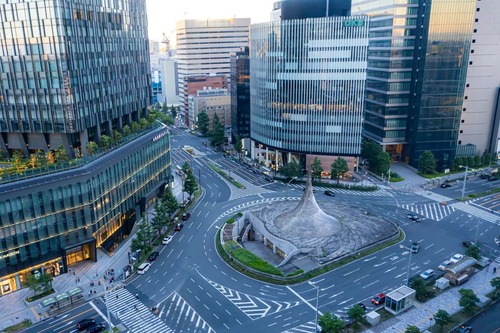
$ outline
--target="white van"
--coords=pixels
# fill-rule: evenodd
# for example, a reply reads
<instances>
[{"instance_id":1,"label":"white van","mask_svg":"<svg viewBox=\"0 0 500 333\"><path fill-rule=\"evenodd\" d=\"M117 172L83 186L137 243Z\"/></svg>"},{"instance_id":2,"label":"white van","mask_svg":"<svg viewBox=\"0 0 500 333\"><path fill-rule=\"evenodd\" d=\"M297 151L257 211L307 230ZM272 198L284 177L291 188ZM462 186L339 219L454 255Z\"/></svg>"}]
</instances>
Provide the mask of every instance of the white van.
<instances>
[{"instance_id":1,"label":"white van","mask_svg":"<svg viewBox=\"0 0 500 333\"><path fill-rule=\"evenodd\" d=\"M148 271L151 265L150 263L144 263L140 265L137 271L137 273L142 275L143 274Z\"/></svg>"}]
</instances>

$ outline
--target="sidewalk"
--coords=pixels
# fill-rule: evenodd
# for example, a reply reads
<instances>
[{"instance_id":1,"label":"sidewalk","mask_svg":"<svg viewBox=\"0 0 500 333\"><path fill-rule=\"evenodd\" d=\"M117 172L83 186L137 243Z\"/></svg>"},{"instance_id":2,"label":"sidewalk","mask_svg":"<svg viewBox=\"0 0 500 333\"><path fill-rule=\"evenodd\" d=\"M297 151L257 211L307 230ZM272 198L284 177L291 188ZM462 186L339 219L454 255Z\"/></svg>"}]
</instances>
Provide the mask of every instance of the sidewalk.
<instances>
[{"instance_id":1,"label":"sidewalk","mask_svg":"<svg viewBox=\"0 0 500 333\"><path fill-rule=\"evenodd\" d=\"M27 288L22 289L0 298L0 302L2 306L2 311L0 319L0 330L19 323L24 320L28 319L35 323L48 317L47 309L42 307L40 303L45 299L56 296L57 294L68 291L76 287L80 287L83 291L84 302L85 301L101 296L105 290L105 284L97 285L97 278L104 282L104 272L108 269L114 269L116 278L122 273L122 269L128 264L128 252L130 248L131 237L121 245L112 257L99 248L97 251L97 262L89 261L80 262L70 267L70 272L55 277L52 283L55 293L31 303L27 303L24 301L28 296L32 296L33 292ZM116 281L114 285L120 285L122 281ZM89 286L91 281L95 283L93 287ZM76 281L77 276L81 281ZM88 293L92 290L91 294Z\"/></svg>"},{"instance_id":2,"label":"sidewalk","mask_svg":"<svg viewBox=\"0 0 500 333\"><path fill-rule=\"evenodd\" d=\"M468 282L459 287L454 287L429 301L423 304L418 303L408 311L384 322L364 332L373 333L392 332L403 333L408 325L415 325L422 331L435 324L435 322L430 320L438 310L446 310L451 316L461 310L459 303L459 290L463 288L468 289L472 289L478 297L483 296L494 290L489 281L496 276L500 276L500 269L493 275L492 268L492 264L471 277ZM494 263L495 267L499 265Z\"/></svg>"}]
</instances>

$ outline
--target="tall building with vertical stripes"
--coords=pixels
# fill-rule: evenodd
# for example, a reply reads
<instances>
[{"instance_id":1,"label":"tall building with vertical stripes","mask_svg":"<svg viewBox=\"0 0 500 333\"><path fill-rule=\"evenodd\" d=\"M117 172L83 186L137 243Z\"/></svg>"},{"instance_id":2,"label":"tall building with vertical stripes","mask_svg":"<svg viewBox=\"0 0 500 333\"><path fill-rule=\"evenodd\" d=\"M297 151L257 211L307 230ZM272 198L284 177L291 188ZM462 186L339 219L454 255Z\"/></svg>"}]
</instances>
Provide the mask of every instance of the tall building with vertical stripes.
<instances>
[{"instance_id":1,"label":"tall building with vertical stripes","mask_svg":"<svg viewBox=\"0 0 500 333\"><path fill-rule=\"evenodd\" d=\"M225 75L229 80L230 72L230 59L231 55L241 50L242 47L248 47L250 22L250 18L232 18L224 19L183 20L176 23L176 36L178 68L179 102L180 102L181 114L184 118L187 125L189 125L188 104L188 95L185 78L194 75L208 75L212 74Z\"/></svg>"},{"instance_id":2,"label":"tall building with vertical stripes","mask_svg":"<svg viewBox=\"0 0 500 333\"><path fill-rule=\"evenodd\" d=\"M366 76L369 21L366 16L336 16L280 20L252 25L250 46L251 90L251 124L252 158L257 159L268 168L276 170L288 162L295 161L305 166L310 164L310 160L317 156L322 160L329 161L335 156L351 157L351 167L355 156L360 155L363 114L363 98ZM330 170L330 162L323 165L324 170Z\"/></svg>"}]
</instances>

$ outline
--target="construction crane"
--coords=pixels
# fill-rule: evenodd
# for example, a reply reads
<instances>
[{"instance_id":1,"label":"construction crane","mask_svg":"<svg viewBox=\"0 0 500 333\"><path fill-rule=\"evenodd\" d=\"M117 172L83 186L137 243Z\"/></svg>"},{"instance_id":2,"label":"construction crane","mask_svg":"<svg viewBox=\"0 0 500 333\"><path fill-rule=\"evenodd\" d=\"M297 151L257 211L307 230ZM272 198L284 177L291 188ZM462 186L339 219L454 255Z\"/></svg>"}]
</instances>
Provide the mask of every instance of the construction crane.
<instances>
[{"instance_id":1,"label":"construction crane","mask_svg":"<svg viewBox=\"0 0 500 333\"><path fill-rule=\"evenodd\" d=\"M162 41L161 43L165 44L166 51L167 53L170 49L170 40L164 32L162 35Z\"/></svg>"}]
</instances>

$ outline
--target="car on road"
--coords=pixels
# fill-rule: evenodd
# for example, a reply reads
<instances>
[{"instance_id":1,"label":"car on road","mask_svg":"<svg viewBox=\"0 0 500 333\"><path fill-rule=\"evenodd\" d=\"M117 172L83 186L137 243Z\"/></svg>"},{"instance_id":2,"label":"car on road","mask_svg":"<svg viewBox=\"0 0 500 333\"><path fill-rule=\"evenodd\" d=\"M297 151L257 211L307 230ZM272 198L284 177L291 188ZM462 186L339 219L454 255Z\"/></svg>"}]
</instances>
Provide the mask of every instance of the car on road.
<instances>
[{"instance_id":1,"label":"car on road","mask_svg":"<svg viewBox=\"0 0 500 333\"><path fill-rule=\"evenodd\" d=\"M412 243L411 249L412 253L418 253L420 248L420 244L417 242L413 242L413 245Z\"/></svg>"},{"instance_id":2,"label":"car on road","mask_svg":"<svg viewBox=\"0 0 500 333\"><path fill-rule=\"evenodd\" d=\"M463 244L462 245L467 248L468 247L472 246L476 246L476 244L474 242L470 241L465 241L461 243Z\"/></svg>"},{"instance_id":3,"label":"car on road","mask_svg":"<svg viewBox=\"0 0 500 333\"><path fill-rule=\"evenodd\" d=\"M96 324L96 323L94 319L87 319L89 318L81 320L76 324L76 328L79 330L77 331L81 331L87 328Z\"/></svg>"},{"instance_id":4,"label":"car on road","mask_svg":"<svg viewBox=\"0 0 500 333\"><path fill-rule=\"evenodd\" d=\"M413 221L418 222L420 221L420 217L419 216L415 214L410 213L406 215L407 218Z\"/></svg>"},{"instance_id":5,"label":"car on road","mask_svg":"<svg viewBox=\"0 0 500 333\"><path fill-rule=\"evenodd\" d=\"M451 263L450 260L447 260L443 262L438 266L438 270L444 271Z\"/></svg>"},{"instance_id":6,"label":"car on road","mask_svg":"<svg viewBox=\"0 0 500 333\"><path fill-rule=\"evenodd\" d=\"M274 182L274 181L271 177L267 176L266 175L265 180L270 182Z\"/></svg>"},{"instance_id":7,"label":"car on road","mask_svg":"<svg viewBox=\"0 0 500 333\"><path fill-rule=\"evenodd\" d=\"M429 269L420 274L420 277L425 280L428 280L434 277L434 271L431 269Z\"/></svg>"},{"instance_id":8,"label":"car on road","mask_svg":"<svg viewBox=\"0 0 500 333\"><path fill-rule=\"evenodd\" d=\"M480 177L480 179L488 179L490 176L491 175L485 174L481 174Z\"/></svg>"},{"instance_id":9,"label":"car on road","mask_svg":"<svg viewBox=\"0 0 500 333\"><path fill-rule=\"evenodd\" d=\"M174 227L175 231L181 231L182 227L183 229L183 225L182 223L178 223L175 227L175 229Z\"/></svg>"},{"instance_id":10,"label":"car on road","mask_svg":"<svg viewBox=\"0 0 500 333\"><path fill-rule=\"evenodd\" d=\"M498 237L495 237L495 243L500 246L500 236L496 236Z\"/></svg>"},{"instance_id":11,"label":"car on road","mask_svg":"<svg viewBox=\"0 0 500 333\"><path fill-rule=\"evenodd\" d=\"M106 328L106 326L102 323L98 323L94 325L87 328L87 333L95 333L104 331Z\"/></svg>"},{"instance_id":12,"label":"car on road","mask_svg":"<svg viewBox=\"0 0 500 333\"><path fill-rule=\"evenodd\" d=\"M468 333L472 332L472 327L463 325L461 325L461 326L452 331L451 333Z\"/></svg>"},{"instance_id":13,"label":"car on road","mask_svg":"<svg viewBox=\"0 0 500 333\"><path fill-rule=\"evenodd\" d=\"M451 187L451 184L448 183L444 183L439 187L443 188L447 188Z\"/></svg>"},{"instance_id":14,"label":"car on road","mask_svg":"<svg viewBox=\"0 0 500 333\"><path fill-rule=\"evenodd\" d=\"M458 254L458 253L454 255L450 258L450 263L453 264L457 262L463 258L465 256L462 254Z\"/></svg>"},{"instance_id":15,"label":"car on road","mask_svg":"<svg viewBox=\"0 0 500 333\"><path fill-rule=\"evenodd\" d=\"M137 270L137 273L141 275L146 273L149 269L151 266L151 264L149 263L145 263L141 264Z\"/></svg>"},{"instance_id":16,"label":"car on road","mask_svg":"<svg viewBox=\"0 0 500 333\"><path fill-rule=\"evenodd\" d=\"M382 305L384 304L386 296L384 293L380 293L373 297L371 301L372 303L373 304L377 306Z\"/></svg>"},{"instance_id":17,"label":"car on road","mask_svg":"<svg viewBox=\"0 0 500 333\"><path fill-rule=\"evenodd\" d=\"M159 256L159 252L155 252L157 251L153 252L152 252L150 256L148 258L149 261L153 261Z\"/></svg>"},{"instance_id":18,"label":"car on road","mask_svg":"<svg viewBox=\"0 0 500 333\"><path fill-rule=\"evenodd\" d=\"M324 193L325 195L334 197L335 196L335 192L334 192L330 190L325 190Z\"/></svg>"},{"instance_id":19,"label":"car on road","mask_svg":"<svg viewBox=\"0 0 500 333\"><path fill-rule=\"evenodd\" d=\"M170 235L165 237L164 238L162 242L163 245L167 245L170 244L171 240L172 242L173 236Z\"/></svg>"},{"instance_id":20,"label":"car on road","mask_svg":"<svg viewBox=\"0 0 500 333\"><path fill-rule=\"evenodd\" d=\"M314 194L316 192L317 191L313 188L312 190ZM306 187L304 187L303 190L304 192L306 189Z\"/></svg>"},{"instance_id":21,"label":"car on road","mask_svg":"<svg viewBox=\"0 0 500 333\"><path fill-rule=\"evenodd\" d=\"M189 219L191 214L189 213L183 213L182 217L182 221L183 219L184 221Z\"/></svg>"},{"instance_id":22,"label":"car on road","mask_svg":"<svg viewBox=\"0 0 500 333\"><path fill-rule=\"evenodd\" d=\"M488 179L488 181L495 181L499 179L495 176L490 176Z\"/></svg>"}]
</instances>

